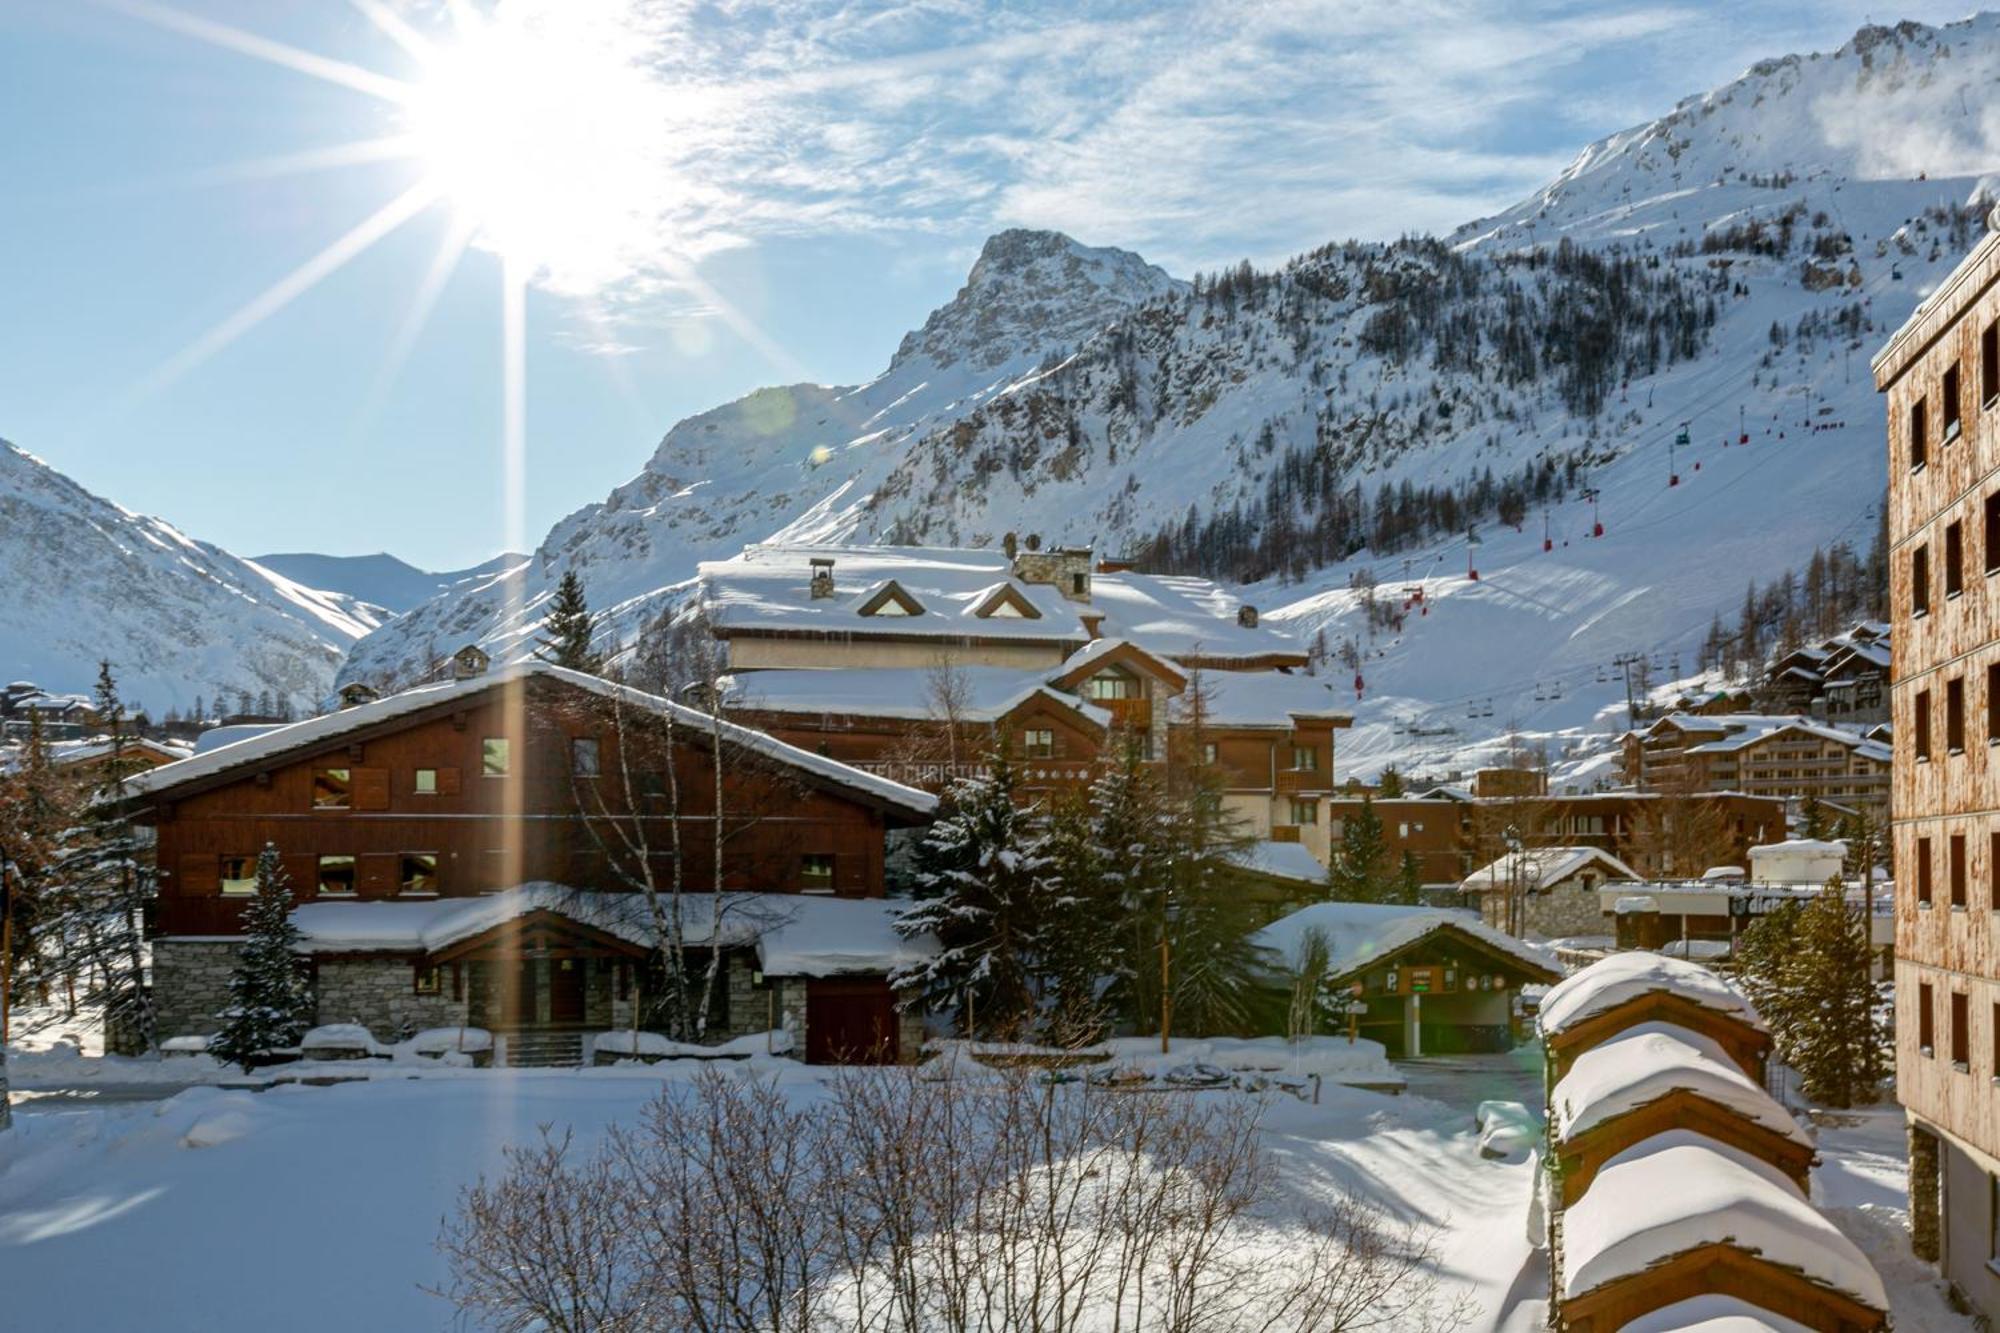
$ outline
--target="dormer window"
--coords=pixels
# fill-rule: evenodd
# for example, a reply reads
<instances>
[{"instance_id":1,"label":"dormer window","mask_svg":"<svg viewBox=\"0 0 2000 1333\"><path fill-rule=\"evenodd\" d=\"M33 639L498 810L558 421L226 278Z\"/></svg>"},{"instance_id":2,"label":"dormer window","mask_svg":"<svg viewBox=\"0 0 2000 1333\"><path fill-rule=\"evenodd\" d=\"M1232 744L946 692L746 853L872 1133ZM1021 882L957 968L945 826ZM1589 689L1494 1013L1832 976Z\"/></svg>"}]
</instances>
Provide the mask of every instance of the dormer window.
<instances>
[{"instance_id":1,"label":"dormer window","mask_svg":"<svg viewBox=\"0 0 2000 1333\"><path fill-rule=\"evenodd\" d=\"M865 597L855 610L858 615L866 617L912 617L924 614L924 606L893 580L889 580Z\"/></svg>"},{"instance_id":2,"label":"dormer window","mask_svg":"<svg viewBox=\"0 0 2000 1333\"><path fill-rule=\"evenodd\" d=\"M1039 619L1042 615L1019 588L1010 583L1003 583L993 588L980 599L973 609L973 615L983 619L1002 618Z\"/></svg>"},{"instance_id":3,"label":"dormer window","mask_svg":"<svg viewBox=\"0 0 2000 1333\"><path fill-rule=\"evenodd\" d=\"M1134 677L1118 672L1107 671L1088 678L1084 683L1084 697L1094 701L1135 699L1141 696L1140 682Z\"/></svg>"}]
</instances>

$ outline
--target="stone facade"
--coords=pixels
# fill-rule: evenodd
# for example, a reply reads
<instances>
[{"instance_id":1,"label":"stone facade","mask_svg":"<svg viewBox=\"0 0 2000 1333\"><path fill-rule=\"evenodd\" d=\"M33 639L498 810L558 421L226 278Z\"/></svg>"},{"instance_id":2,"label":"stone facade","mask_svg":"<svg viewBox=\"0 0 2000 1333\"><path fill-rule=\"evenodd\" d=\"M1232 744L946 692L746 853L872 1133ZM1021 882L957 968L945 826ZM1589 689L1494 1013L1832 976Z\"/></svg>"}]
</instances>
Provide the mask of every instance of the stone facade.
<instances>
[{"instance_id":1,"label":"stone facade","mask_svg":"<svg viewBox=\"0 0 2000 1333\"><path fill-rule=\"evenodd\" d=\"M1937 1136L1918 1126L1912 1125L1907 1129L1909 1163L1907 1175L1912 1252L1920 1259L1935 1263L1940 1257L1939 1186L1940 1182L1939 1141Z\"/></svg>"},{"instance_id":2,"label":"stone facade","mask_svg":"<svg viewBox=\"0 0 2000 1333\"><path fill-rule=\"evenodd\" d=\"M319 961L316 971L317 1024L361 1023L380 1041L393 1042L423 1029L463 1025L467 1020L468 1004L463 1000L452 1000L448 978L436 995L415 994L413 963L397 959L328 959Z\"/></svg>"},{"instance_id":3,"label":"stone facade","mask_svg":"<svg viewBox=\"0 0 2000 1333\"><path fill-rule=\"evenodd\" d=\"M213 1034L222 1026L221 1012L229 1003L228 983L237 963L239 943L227 940L190 940L163 938L152 943L153 998L155 1003L157 1032L160 1038Z\"/></svg>"},{"instance_id":4,"label":"stone facade","mask_svg":"<svg viewBox=\"0 0 2000 1333\"><path fill-rule=\"evenodd\" d=\"M1524 934L1530 937L1556 939L1580 936L1605 936L1614 933L1613 921L1604 913L1597 887L1585 888L1575 880L1563 882L1546 891L1524 890L1522 917ZM1507 895L1499 890L1479 894L1482 921L1498 929L1504 929Z\"/></svg>"}]
</instances>

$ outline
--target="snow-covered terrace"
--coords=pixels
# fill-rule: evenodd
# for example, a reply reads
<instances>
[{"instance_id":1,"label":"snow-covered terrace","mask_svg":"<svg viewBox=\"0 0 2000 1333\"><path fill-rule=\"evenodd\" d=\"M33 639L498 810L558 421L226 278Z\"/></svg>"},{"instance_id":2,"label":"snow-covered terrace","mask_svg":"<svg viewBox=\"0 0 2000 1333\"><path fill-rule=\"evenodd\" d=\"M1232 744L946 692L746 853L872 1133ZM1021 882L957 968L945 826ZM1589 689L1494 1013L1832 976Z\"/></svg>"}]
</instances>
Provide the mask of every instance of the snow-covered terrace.
<instances>
[{"instance_id":1,"label":"snow-covered terrace","mask_svg":"<svg viewBox=\"0 0 2000 1333\"><path fill-rule=\"evenodd\" d=\"M1653 953L1635 951L1615 954L1567 978L1545 996L1539 1010L1539 1024L1545 1036L1556 1035L1653 992L1670 994L1690 1003L1736 1019L1762 1031L1764 1023L1749 999L1719 975L1701 965Z\"/></svg>"}]
</instances>

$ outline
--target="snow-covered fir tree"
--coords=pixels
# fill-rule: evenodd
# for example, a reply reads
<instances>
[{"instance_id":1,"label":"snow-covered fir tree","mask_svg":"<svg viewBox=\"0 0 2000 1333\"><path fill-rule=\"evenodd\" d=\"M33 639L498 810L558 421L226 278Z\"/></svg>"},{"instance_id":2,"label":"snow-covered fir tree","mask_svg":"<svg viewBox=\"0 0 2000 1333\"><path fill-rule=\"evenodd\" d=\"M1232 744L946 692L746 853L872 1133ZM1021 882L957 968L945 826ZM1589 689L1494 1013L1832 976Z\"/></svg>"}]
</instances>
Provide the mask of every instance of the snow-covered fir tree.
<instances>
[{"instance_id":1,"label":"snow-covered fir tree","mask_svg":"<svg viewBox=\"0 0 2000 1333\"><path fill-rule=\"evenodd\" d=\"M229 982L230 1004L223 1012L224 1025L211 1042L209 1052L222 1061L240 1064L247 1071L259 1053L294 1045L307 1026L311 1008L310 990L298 966L296 947L301 934L291 920L293 891L276 846L267 843L257 861L255 896L244 912L245 939Z\"/></svg>"},{"instance_id":2,"label":"snow-covered fir tree","mask_svg":"<svg viewBox=\"0 0 2000 1333\"><path fill-rule=\"evenodd\" d=\"M1840 1108L1874 1100L1883 1071L1883 1028L1877 1011L1878 995L1871 973L1872 954L1866 921L1848 907L1840 879L1834 879L1809 901L1788 903L1759 919L1742 935L1737 956L1744 986L1770 1026L1779 1056L1799 1073L1805 1096Z\"/></svg>"},{"instance_id":3,"label":"snow-covered fir tree","mask_svg":"<svg viewBox=\"0 0 2000 1333\"><path fill-rule=\"evenodd\" d=\"M1171 830L1164 791L1135 741L1118 748L1115 758L1093 782L1087 794L1087 864L1082 869L1092 887L1087 891L1078 888L1075 897L1087 902L1097 921L1087 932L1105 954L1102 976L1105 998L1126 1020L1144 1028L1157 1014L1157 988L1152 983L1162 920L1162 901L1172 870Z\"/></svg>"},{"instance_id":4,"label":"snow-covered fir tree","mask_svg":"<svg viewBox=\"0 0 2000 1333\"><path fill-rule=\"evenodd\" d=\"M595 619L589 609L581 579L573 569L564 573L553 596L552 607L544 623L544 633L538 651L542 658L556 665L576 670L596 673L603 663L592 647L595 630Z\"/></svg>"},{"instance_id":5,"label":"snow-covered fir tree","mask_svg":"<svg viewBox=\"0 0 2000 1333\"><path fill-rule=\"evenodd\" d=\"M1043 811L1017 801L1017 775L1005 754L1004 742L990 759L987 776L955 783L940 804L939 815L915 850L915 899L896 923L906 937L934 933L942 946L934 957L900 971L892 980L898 988L913 988L935 1008L961 1007L969 1033L1012 1038L1034 1028L1039 1021L1049 924L1062 904L1063 889Z\"/></svg>"},{"instance_id":6,"label":"snow-covered fir tree","mask_svg":"<svg viewBox=\"0 0 2000 1333\"><path fill-rule=\"evenodd\" d=\"M1346 818L1341 838L1330 859L1328 877L1328 896L1336 901L1390 903L1414 903L1419 878L1414 860L1406 855L1402 864L1390 863L1383 826L1369 796L1363 796L1360 810Z\"/></svg>"}]
</instances>

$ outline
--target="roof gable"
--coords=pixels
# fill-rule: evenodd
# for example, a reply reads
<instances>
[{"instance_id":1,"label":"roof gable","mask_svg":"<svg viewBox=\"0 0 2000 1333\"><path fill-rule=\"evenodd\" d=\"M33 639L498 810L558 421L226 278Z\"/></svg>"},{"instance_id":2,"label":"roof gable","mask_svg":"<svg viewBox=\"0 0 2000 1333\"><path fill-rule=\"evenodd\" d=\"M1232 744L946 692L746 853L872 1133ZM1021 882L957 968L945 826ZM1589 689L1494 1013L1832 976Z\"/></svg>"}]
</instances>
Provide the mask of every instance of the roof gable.
<instances>
[{"instance_id":1,"label":"roof gable","mask_svg":"<svg viewBox=\"0 0 2000 1333\"><path fill-rule=\"evenodd\" d=\"M1066 660L1048 682L1059 689L1076 690L1087 679L1110 667L1120 667L1139 675L1161 681L1175 694L1185 687L1188 678L1173 664L1135 644L1121 639L1111 638L1095 641Z\"/></svg>"},{"instance_id":2,"label":"roof gable","mask_svg":"<svg viewBox=\"0 0 2000 1333\"><path fill-rule=\"evenodd\" d=\"M972 605L971 612L976 618L985 619L994 617L1035 620L1041 618L1041 613L1018 587L1009 581L996 585Z\"/></svg>"},{"instance_id":3,"label":"roof gable","mask_svg":"<svg viewBox=\"0 0 2000 1333\"><path fill-rule=\"evenodd\" d=\"M925 608L893 578L884 581L862 595L855 607L856 614L865 617L887 616L892 617L913 617L925 614Z\"/></svg>"}]
</instances>

